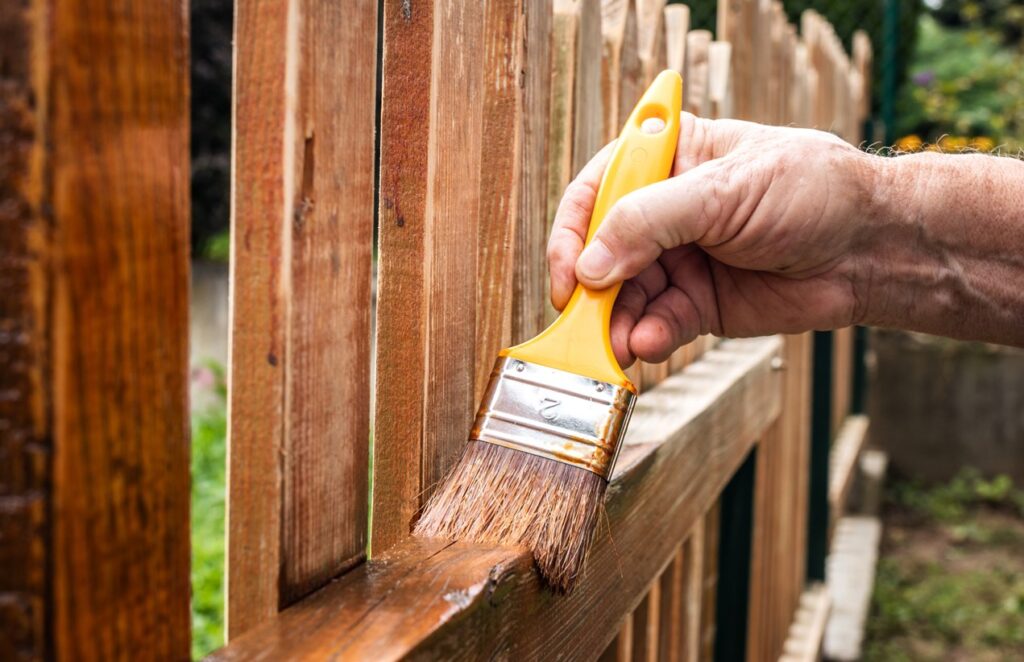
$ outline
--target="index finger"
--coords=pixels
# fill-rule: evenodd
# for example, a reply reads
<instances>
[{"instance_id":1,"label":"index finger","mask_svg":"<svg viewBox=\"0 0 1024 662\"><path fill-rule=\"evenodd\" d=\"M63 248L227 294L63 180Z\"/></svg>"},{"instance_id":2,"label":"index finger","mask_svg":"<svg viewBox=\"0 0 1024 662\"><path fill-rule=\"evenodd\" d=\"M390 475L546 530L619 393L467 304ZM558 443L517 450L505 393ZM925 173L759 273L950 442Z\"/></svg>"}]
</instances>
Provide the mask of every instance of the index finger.
<instances>
[{"instance_id":1,"label":"index finger","mask_svg":"<svg viewBox=\"0 0 1024 662\"><path fill-rule=\"evenodd\" d=\"M614 141L600 150L581 170L577 177L567 186L555 215L547 247L547 258L550 276L552 306L561 311L567 303L576 285L575 264L583 249L588 231L598 189L614 145Z\"/></svg>"}]
</instances>

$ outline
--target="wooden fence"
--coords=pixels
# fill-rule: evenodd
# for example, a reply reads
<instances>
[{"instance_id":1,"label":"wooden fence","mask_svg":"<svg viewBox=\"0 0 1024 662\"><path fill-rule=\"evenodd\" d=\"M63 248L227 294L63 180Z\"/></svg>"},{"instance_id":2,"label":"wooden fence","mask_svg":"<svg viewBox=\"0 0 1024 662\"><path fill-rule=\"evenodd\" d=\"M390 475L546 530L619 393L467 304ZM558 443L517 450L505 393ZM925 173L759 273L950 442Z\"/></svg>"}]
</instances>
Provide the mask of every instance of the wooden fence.
<instances>
[{"instance_id":1,"label":"wooden fence","mask_svg":"<svg viewBox=\"0 0 1024 662\"><path fill-rule=\"evenodd\" d=\"M551 318L543 253L552 212L570 177L616 132L648 82L666 66L684 74L686 108L700 115L822 127L858 144L867 113L871 44L859 33L850 58L825 20L805 12L798 34L776 1L721 0L716 34L690 29L688 8L652 0L387 0L379 16L377 0L236 0L227 596L228 644L215 659L467 657L762 660L813 655L828 604L811 559L828 538L816 520L838 514L865 424L850 413L852 333L694 342L662 364L634 366L630 374L643 389L584 578L572 596L556 597L542 587L523 551L410 539L410 521L458 456L497 349L537 333ZM141 0L110 9L101 0L0 2L0 285L0 659L179 659L189 656L187 327L188 311L188 15L184 0ZM844 441L828 483L829 442L836 435Z\"/></svg>"}]
</instances>

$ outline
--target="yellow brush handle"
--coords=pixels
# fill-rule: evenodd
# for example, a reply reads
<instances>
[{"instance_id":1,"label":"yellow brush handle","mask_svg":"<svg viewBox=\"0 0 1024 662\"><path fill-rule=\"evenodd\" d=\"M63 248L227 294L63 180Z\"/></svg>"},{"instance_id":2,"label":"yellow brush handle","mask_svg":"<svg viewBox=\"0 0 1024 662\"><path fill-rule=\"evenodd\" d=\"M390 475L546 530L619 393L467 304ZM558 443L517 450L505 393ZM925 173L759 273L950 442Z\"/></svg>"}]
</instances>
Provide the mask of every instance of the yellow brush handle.
<instances>
[{"instance_id":1,"label":"yellow brush handle","mask_svg":"<svg viewBox=\"0 0 1024 662\"><path fill-rule=\"evenodd\" d=\"M667 178L670 174L678 140L682 90L682 80L675 71L663 71L655 80L636 106L621 132L598 190L587 237L589 243L609 210L623 196L635 190ZM597 292L578 284L568 304L557 320L537 337L511 348L501 351L501 355L547 366L636 390L618 365L611 347L609 326L612 309L621 284ZM657 134L646 134L641 131L642 122L651 118L661 118L665 124L664 129Z\"/></svg>"}]
</instances>

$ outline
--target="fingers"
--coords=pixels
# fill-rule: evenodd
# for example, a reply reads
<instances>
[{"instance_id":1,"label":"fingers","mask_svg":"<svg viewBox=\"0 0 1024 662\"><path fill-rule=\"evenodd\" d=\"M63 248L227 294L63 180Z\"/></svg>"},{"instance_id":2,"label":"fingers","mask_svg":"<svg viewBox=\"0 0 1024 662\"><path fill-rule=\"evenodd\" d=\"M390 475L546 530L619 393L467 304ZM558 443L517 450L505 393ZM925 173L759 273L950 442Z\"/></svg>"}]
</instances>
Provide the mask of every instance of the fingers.
<instances>
[{"instance_id":1,"label":"fingers","mask_svg":"<svg viewBox=\"0 0 1024 662\"><path fill-rule=\"evenodd\" d=\"M613 142L596 154L567 188L557 210L547 248L547 258L550 276L552 306L561 311L567 303L576 285L575 264L583 248L590 222L597 190L611 154Z\"/></svg>"},{"instance_id":2,"label":"fingers","mask_svg":"<svg viewBox=\"0 0 1024 662\"><path fill-rule=\"evenodd\" d=\"M698 242L717 224L723 223L733 214L741 196L739 178L733 176L733 166L726 161L715 160L704 163L676 177L645 187L622 198L609 212L591 242L576 263L576 278L592 289L602 289L635 276L666 250L688 243Z\"/></svg>"}]
</instances>

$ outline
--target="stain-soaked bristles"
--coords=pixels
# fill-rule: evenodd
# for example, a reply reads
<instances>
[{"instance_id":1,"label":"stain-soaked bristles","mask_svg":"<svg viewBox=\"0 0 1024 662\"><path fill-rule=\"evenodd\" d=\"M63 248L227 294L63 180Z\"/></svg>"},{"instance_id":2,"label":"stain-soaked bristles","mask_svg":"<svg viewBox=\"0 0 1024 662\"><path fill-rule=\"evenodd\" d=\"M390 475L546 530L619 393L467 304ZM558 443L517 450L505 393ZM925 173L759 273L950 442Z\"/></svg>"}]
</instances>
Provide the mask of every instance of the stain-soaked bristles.
<instances>
[{"instance_id":1,"label":"stain-soaked bristles","mask_svg":"<svg viewBox=\"0 0 1024 662\"><path fill-rule=\"evenodd\" d=\"M593 534L607 483L604 479L593 472L553 460L479 441L470 441L459 463L430 499L415 529L415 534L426 537L524 546L531 550L541 574L553 588L566 593L571 590L581 571Z\"/></svg>"}]
</instances>

